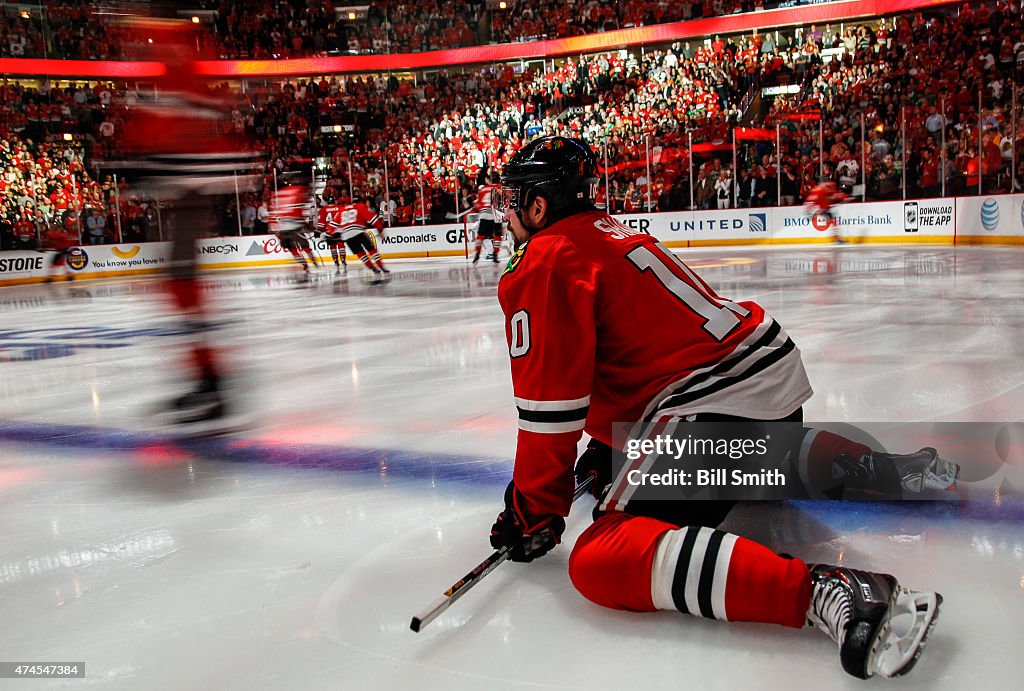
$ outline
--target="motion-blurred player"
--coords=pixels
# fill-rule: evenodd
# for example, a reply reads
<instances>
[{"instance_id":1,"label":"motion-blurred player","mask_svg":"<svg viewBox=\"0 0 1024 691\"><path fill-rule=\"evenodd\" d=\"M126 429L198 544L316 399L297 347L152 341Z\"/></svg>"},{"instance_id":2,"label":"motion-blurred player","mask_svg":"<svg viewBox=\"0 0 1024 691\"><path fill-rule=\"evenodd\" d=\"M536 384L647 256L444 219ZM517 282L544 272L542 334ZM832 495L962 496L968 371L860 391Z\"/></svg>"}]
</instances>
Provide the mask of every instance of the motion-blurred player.
<instances>
[{"instance_id":1,"label":"motion-blurred player","mask_svg":"<svg viewBox=\"0 0 1024 691\"><path fill-rule=\"evenodd\" d=\"M279 189L272 199L270 211L270 226L283 248L290 253L303 270L304 279L308 280L309 265L320 266L308 239L304 234L306 232L311 203L311 191L304 185L291 185Z\"/></svg>"},{"instance_id":2,"label":"motion-blurred player","mask_svg":"<svg viewBox=\"0 0 1024 691\"><path fill-rule=\"evenodd\" d=\"M383 222L379 215L371 211L367 206L356 199L351 203L333 206L326 216L324 232L328 237L328 242L344 242L350 251L357 256L374 275L374 282L381 282L389 278L390 272L383 264L377 248L377 244L370 232L372 228L382 237L384 233Z\"/></svg>"},{"instance_id":3,"label":"motion-blurred player","mask_svg":"<svg viewBox=\"0 0 1024 691\"><path fill-rule=\"evenodd\" d=\"M833 207L849 200L850 196L839 190L835 182L829 179L822 179L808 194L806 199L807 211L812 219L819 218L819 223L823 222L830 228L832 236L834 242L842 244L843 240L840 231L840 224L833 212Z\"/></svg>"},{"instance_id":4,"label":"motion-blurred player","mask_svg":"<svg viewBox=\"0 0 1024 691\"><path fill-rule=\"evenodd\" d=\"M669 609L720 620L774 623L792 627L817 626L838 642L843 669L858 677L902 675L916 662L942 602L939 594L906 590L892 576L830 565L808 565L739 536L715 529L736 502L639 500L628 482L630 466L611 477L612 428L615 421L682 427L692 421L787 422L801 474L845 483L870 489L951 489L958 469L930 449L904 456L880 453L827 431L802 428L802 405L812 394L799 351L779 324L755 302L735 302L720 296L653 237L628 228L592 205L597 166L593 151L580 140L546 136L523 147L506 165L494 208L507 219L518 247L499 283L498 295L505 317L519 429L513 479L505 493L505 506L491 529L491 546L509 549L513 561L529 561L548 552L559 540L573 497L575 449L584 429L593 439L574 474L594 477L599 504L594 523L578 538L569 560L569 576L582 595L603 606L636 612ZM898 628L892 619L901 613L907 618Z\"/></svg>"},{"instance_id":5,"label":"motion-blurred player","mask_svg":"<svg viewBox=\"0 0 1024 691\"><path fill-rule=\"evenodd\" d=\"M476 215L478 228L474 243L475 251L473 262L475 264L479 261L482 245L485 240L489 240L492 245L492 253L487 257L498 263L502 237L502 223L495 217L492 198L494 192L501 188L496 177L491 176L487 185L480 186L470 211L471 216Z\"/></svg>"},{"instance_id":6,"label":"motion-blurred player","mask_svg":"<svg viewBox=\"0 0 1024 691\"><path fill-rule=\"evenodd\" d=\"M161 418L164 423L184 425L197 432L219 430L228 411L222 359L213 343L213 329L197 271L196 239L217 234L217 195L234 194L237 184L246 185L253 179L259 153L229 135L231 105L212 95L197 71L199 40L193 23L174 19L130 18L127 27L135 42L125 46L125 52L143 61L162 63L164 73L156 78L153 90L138 92L139 100L130 112L120 144L123 160L113 164L136 178L134 189L140 194L170 202L169 213L173 215L170 272L167 286L190 339L188 349L192 372L192 390L172 400Z\"/></svg>"},{"instance_id":7,"label":"motion-blurred player","mask_svg":"<svg viewBox=\"0 0 1024 691\"><path fill-rule=\"evenodd\" d=\"M43 235L43 249L51 252L46 272L45 283L50 283L54 281L57 271L61 269L65 280L74 280L74 274L68 271L67 261L71 249L79 245L77 233L62 227L53 227Z\"/></svg>"}]
</instances>

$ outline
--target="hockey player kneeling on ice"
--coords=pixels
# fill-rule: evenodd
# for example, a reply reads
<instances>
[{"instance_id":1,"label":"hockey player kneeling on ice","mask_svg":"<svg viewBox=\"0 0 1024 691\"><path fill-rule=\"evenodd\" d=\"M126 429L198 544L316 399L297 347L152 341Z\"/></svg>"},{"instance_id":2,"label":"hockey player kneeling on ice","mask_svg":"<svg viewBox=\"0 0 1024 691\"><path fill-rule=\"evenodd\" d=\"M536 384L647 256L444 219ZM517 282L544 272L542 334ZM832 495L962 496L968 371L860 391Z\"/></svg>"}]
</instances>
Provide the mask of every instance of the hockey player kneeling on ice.
<instances>
[{"instance_id":1,"label":"hockey player kneeling on ice","mask_svg":"<svg viewBox=\"0 0 1024 691\"><path fill-rule=\"evenodd\" d=\"M903 675L915 664L939 611L940 595L904 589L893 576L783 557L748 539L716 529L735 502L704 501L632 502L621 478L611 478L612 426L615 421L791 421L797 430L801 475L842 476L849 485L867 488L954 488L958 470L929 449L905 456L880 453L830 432L802 428L802 405L812 394L799 351L780 325L755 302L733 302L718 295L655 238L628 228L591 205L597 174L594 154L583 141L547 136L525 146L506 164L494 208L509 222L517 247L499 282L499 298L505 317L519 427L514 473L489 539L495 548L509 547L513 561L532 561L558 544L573 497L575 451L584 429L594 440L576 467L576 476L597 475L594 492L600 501L593 524L578 538L569 559L569 574L577 590L597 604L629 611L675 609L700 617L820 628L839 644L843 668L856 677ZM909 625L894 626L894 617L906 612Z\"/></svg>"}]
</instances>

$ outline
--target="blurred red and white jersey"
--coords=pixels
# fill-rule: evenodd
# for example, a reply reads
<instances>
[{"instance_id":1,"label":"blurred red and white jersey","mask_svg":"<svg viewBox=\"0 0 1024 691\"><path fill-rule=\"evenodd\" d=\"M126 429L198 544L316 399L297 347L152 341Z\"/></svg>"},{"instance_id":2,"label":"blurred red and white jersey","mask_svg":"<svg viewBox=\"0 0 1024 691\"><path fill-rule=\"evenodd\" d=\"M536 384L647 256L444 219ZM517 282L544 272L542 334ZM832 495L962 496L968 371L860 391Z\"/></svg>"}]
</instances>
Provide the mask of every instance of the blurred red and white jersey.
<instances>
[{"instance_id":1,"label":"blurred red and white jersey","mask_svg":"<svg viewBox=\"0 0 1024 691\"><path fill-rule=\"evenodd\" d=\"M156 79L153 90L137 92L137 101L128 112L122 134L118 141L119 159L106 164L127 171L142 179L138 187L155 189L162 197L173 198L188 194L211 195L233 193L240 188L245 192L253 181L260 155L249 148L242 139L232 135L231 103L212 94L197 70L198 62L194 47L197 36L187 22L139 19L132 22L138 36L150 36L153 40L144 57L148 60L162 62L166 73Z\"/></svg>"},{"instance_id":2,"label":"blurred red and white jersey","mask_svg":"<svg viewBox=\"0 0 1024 691\"><path fill-rule=\"evenodd\" d=\"M829 211L832 206L843 202L847 200L849 196L838 190L836 184L831 182L827 182L816 185L808 194L806 199L806 203L811 209L825 212Z\"/></svg>"},{"instance_id":3,"label":"blurred red and white jersey","mask_svg":"<svg viewBox=\"0 0 1024 691\"><path fill-rule=\"evenodd\" d=\"M308 187L301 185L283 187L277 191L272 198L268 211L271 231L275 233L302 231L306 230L312 203L311 194Z\"/></svg>"},{"instance_id":4,"label":"blurred red and white jersey","mask_svg":"<svg viewBox=\"0 0 1024 691\"><path fill-rule=\"evenodd\" d=\"M322 208L318 221L318 229L334 237L339 237L343 240L347 240L373 228L379 231L384 227L379 215L373 212L363 203L341 205L337 204Z\"/></svg>"},{"instance_id":5,"label":"blurred red and white jersey","mask_svg":"<svg viewBox=\"0 0 1024 691\"><path fill-rule=\"evenodd\" d=\"M42 235L43 245L46 249L55 250L65 250L79 245L79 238L77 232L60 228L52 228Z\"/></svg>"}]
</instances>

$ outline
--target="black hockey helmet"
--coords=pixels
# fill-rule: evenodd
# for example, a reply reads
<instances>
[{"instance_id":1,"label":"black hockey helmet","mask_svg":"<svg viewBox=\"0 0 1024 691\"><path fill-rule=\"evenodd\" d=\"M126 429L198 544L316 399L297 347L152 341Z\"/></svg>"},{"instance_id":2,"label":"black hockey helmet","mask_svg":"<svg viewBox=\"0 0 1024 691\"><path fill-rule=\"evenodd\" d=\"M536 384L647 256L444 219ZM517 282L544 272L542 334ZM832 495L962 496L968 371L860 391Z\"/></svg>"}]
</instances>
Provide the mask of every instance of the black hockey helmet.
<instances>
[{"instance_id":1,"label":"black hockey helmet","mask_svg":"<svg viewBox=\"0 0 1024 691\"><path fill-rule=\"evenodd\" d=\"M536 139L519 150L504 167L501 179L501 191L492 198L495 211L500 214L517 210L529 204L535 195L543 196L550 205L552 218L556 220L576 212L593 208L592 202L598 181L597 158L589 146L580 139L557 136L547 136Z\"/></svg>"}]
</instances>

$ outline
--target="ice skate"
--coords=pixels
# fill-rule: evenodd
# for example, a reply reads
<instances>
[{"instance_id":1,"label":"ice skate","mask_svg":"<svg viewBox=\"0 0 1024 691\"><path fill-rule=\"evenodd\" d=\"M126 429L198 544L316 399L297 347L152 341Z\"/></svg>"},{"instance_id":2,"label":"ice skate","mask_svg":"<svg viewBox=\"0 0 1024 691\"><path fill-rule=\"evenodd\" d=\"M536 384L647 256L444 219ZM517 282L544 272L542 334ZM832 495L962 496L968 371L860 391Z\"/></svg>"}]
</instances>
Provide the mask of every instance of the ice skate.
<instances>
[{"instance_id":1,"label":"ice skate","mask_svg":"<svg viewBox=\"0 0 1024 691\"><path fill-rule=\"evenodd\" d=\"M231 389L230 385L226 385L219 379L208 378L199 381L192 390L171 400L153 416L153 424L161 431L190 438L219 436L239 432L251 427L250 414L241 412L232 404L228 393Z\"/></svg>"},{"instance_id":2,"label":"ice skate","mask_svg":"<svg viewBox=\"0 0 1024 691\"><path fill-rule=\"evenodd\" d=\"M901 586L894 576L829 565L815 565L811 567L812 595L807 621L826 633L839 644L841 663L847 673L864 680L872 676L897 677L908 673L918 660L937 619L942 600L938 593L909 590Z\"/></svg>"},{"instance_id":3,"label":"ice skate","mask_svg":"<svg viewBox=\"0 0 1024 691\"><path fill-rule=\"evenodd\" d=\"M935 448L927 447L913 454L892 454L881 452L872 452L856 460L845 453L836 460L834 476L838 473L840 479L849 487L890 494L898 493L902 490L917 494L927 491L955 490L960 471L960 465L941 458Z\"/></svg>"},{"instance_id":4,"label":"ice skate","mask_svg":"<svg viewBox=\"0 0 1024 691\"><path fill-rule=\"evenodd\" d=\"M198 431L219 427L219 421L225 417L226 409L225 401L218 381L211 379L206 379L199 382L194 389L173 399L161 410L156 413L154 420L157 425L172 431L192 434Z\"/></svg>"}]
</instances>

